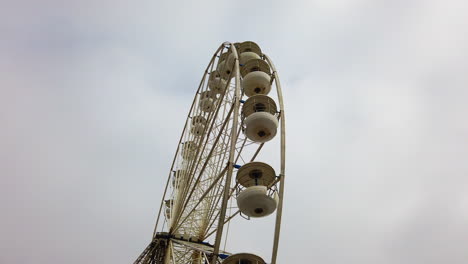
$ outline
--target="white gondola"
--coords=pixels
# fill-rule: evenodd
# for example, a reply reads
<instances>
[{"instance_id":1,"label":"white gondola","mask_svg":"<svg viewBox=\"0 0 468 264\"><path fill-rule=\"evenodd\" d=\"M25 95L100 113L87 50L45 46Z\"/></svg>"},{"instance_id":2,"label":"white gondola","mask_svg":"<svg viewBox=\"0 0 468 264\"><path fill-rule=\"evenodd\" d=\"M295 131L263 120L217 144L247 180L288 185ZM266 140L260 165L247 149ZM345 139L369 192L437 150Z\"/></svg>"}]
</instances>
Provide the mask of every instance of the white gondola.
<instances>
[{"instance_id":1,"label":"white gondola","mask_svg":"<svg viewBox=\"0 0 468 264\"><path fill-rule=\"evenodd\" d=\"M212 112L214 107L214 100L210 98L205 98L200 101L200 107L202 111L207 112Z\"/></svg>"},{"instance_id":2,"label":"white gondola","mask_svg":"<svg viewBox=\"0 0 468 264\"><path fill-rule=\"evenodd\" d=\"M197 137L198 137L202 135L205 128L205 126L201 124L197 124L192 126L190 132Z\"/></svg>"},{"instance_id":3,"label":"white gondola","mask_svg":"<svg viewBox=\"0 0 468 264\"><path fill-rule=\"evenodd\" d=\"M194 125L199 124L206 125L207 120L206 119L206 118L200 115L199 115L192 117L192 123L191 121L192 125Z\"/></svg>"},{"instance_id":4,"label":"white gondola","mask_svg":"<svg viewBox=\"0 0 468 264\"><path fill-rule=\"evenodd\" d=\"M256 255L248 253L239 253L230 256L223 261L222 264L265 264L266 262L260 257Z\"/></svg>"},{"instance_id":5,"label":"white gondola","mask_svg":"<svg viewBox=\"0 0 468 264\"><path fill-rule=\"evenodd\" d=\"M266 62L261 59L251 59L243 66L241 70L241 74L243 78L242 85L244 92L248 97L259 94L266 95L270 92L271 88L271 71L269 66Z\"/></svg>"},{"instance_id":6,"label":"white gondola","mask_svg":"<svg viewBox=\"0 0 468 264\"><path fill-rule=\"evenodd\" d=\"M257 71L262 71L268 74L272 73L271 72L270 67L264 60L260 59L252 59L248 61L242 67L240 72L243 78L249 73Z\"/></svg>"},{"instance_id":7,"label":"white gondola","mask_svg":"<svg viewBox=\"0 0 468 264\"><path fill-rule=\"evenodd\" d=\"M262 52L260 48L255 42L250 41L246 41L241 43L236 46L237 49L240 54L247 52L251 52L255 53L260 56L262 56Z\"/></svg>"},{"instance_id":8,"label":"white gondola","mask_svg":"<svg viewBox=\"0 0 468 264\"><path fill-rule=\"evenodd\" d=\"M171 209L170 208L166 208L165 211L165 215L167 219L170 219L171 215Z\"/></svg>"},{"instance_id":9,"label":"white gondola","mask_svg":"<svg viewBox=\"0 0 468 264\"><path fill-rule=\"evenodd\" d=\"M200 94L200 109L205 112L209 112L213 111L215 106L216 94L213 92L209 90L205 91Z\"/></svg>"},{"instance_id":10,"label":"white gondola","mask_svg":"<svg viewBox=\"0 0 468 264\"><path fill-rule=\"evenodd\" d=\"M251 115L245 119L244 123L246 127L245 133L249 139L256 142L263 143L268 141L275 137L277 132L278 122L277 118L269 113L263 112L258 112Z\"/></svg>"},{"instance_id":11,"label":"white gondola","mask_svg":"<svg viewBox=\"0 0 468 264\"><path fill-rule=\"evenodd\" d=\"M183 181L185 174L185 170L177 170L172 178L172 185L174 189L178 189L181 184Z\"/></svg>"},{"instance_id":12,"label":"white gondola","mask_svg":"<svg viewBox=\"0 0 468 264\"><path fill-rule=\"evenodd\" d=\"M165 202L165 205L167 208L171 208L173 203L173 199L171 199L163 201Z\"/></svg>"},{"instance_id":13,"label":"white gondola","mask_svg":"<svg viewBox=\"0 0 468 264\"><path fill-rule=\"evenodd\" d=\"M186 141L188 142L183 143L182 148L182 157L187 160L190 160L194 158L196 154L197 146L195 142L191 141Z\"/></svg>"},{"instance_id":14,"label":"white gondola","mask_svg":"<svg viewBox=\"0 0 468 264\"><path fill-rule=\"evenodd\" d=\"M203 134L207 120L202 116L198 115L199 116L194 116L192 119L192 126L190 132L196 136L200 136Z\"/></svg>"},{"instance_id":15,"label":"white gondola","mask_svg":"<svg viewBox=\"0 0 468 264\"><path fill-rule=\"evenodd\" d=\"M225 58L224 60L220 60L218 64L217 70L220 74L223 79L227 80L233 77L234 75L232 72L234 68L235 60L236 62L235 56L233 53L229 53Z\"/></svg>"},{"instance_id":16,"label":"white gondola","mask_svg":"<svg viewBox=\"0 0 468 264\"><path fill-rule=\"evenodd\" d=\"M275 137L279 123L275 115L277 112L277 108L274 100L267 96L263 95L255 95L246 100L243 106L242 112L244 117L245 133L247 137L251 140L256 142L263 143L268 141Z\"/></svg>"},{"instance_id":17,"label":"white gondola","mask_svg":"<svg viewBox=\"0 0 468 264\"><path fill-rule=\"evenodd\" d=\"M225 90L227 86L227 82L225 79L221 78L221 75L217 76L218 75L211 75L214 76L212 79L210 75L210 79L208 85L211 91L212 91L217 94L222 94Z\"/></svg>"},{"instance_id":18,"label":"white gondola","mask_svg":"<svg viewBox=\"0 0 468 264\"><path fill-rule=\"evenodd\" d=\"M237 171L236 182L244 187L257 186L255 185L271 186L275 182L276 176L274 169L269 165L262 162L258 162L254 161L256 162L251 162L244 165Z\"/></svg>"},{"instance_id":19,"label":"white gondola","mask_svg":"<svg viewBox=\"0 0 468 264\"><path fill-rule=\"evenodd\" d=\"M241 67L243 67L248 61L256 59L261 59L262 55L263 55L261 50L259 46L255 43L251 41L247 41L242 43L241 43L236 46L237 49L239 54L239 62Z\"/></svg>"},{"instance_id":20,"label":"white gondola","mask_svg":"<svg viewBox=\"0 0 468 264\"><path fill-rule=\"evenodd\" d=\"M222 53L219 57L219 59L218 63L220 63L226 60L228 56L231 52L229 51L227 52Z\"/></svg>"},{"instance_id":21,"label":"white gondola","mask_svg":"<svg viewBox=\"0 0 468 264\"><path fill-rule=\"evenodd\" d=\"M237 197L238 209L244 214L251 217L264 217L274 212L277 206L277 202L275 198L268 195L267 188L274 184L276 177L274 169L266 163L260 162L251 162L242 166L237 172L236 181L241 186L246 187L246 189L242 190Z\"/></svg>"},{"instance_id":22,"label":"white gondola","mask_svg":"<svg viewBox=\"0 0 468 264\"><path fill-rule=\"evenodd\" d=\"M244 92L246 96L250 97L257 94L266 95L270 92L271 88L271 79L270 75L262 71L256 71L248 73L242 80L242 85Z\"/></svg>"},{"instance_id":23,"label":"white gondola","mask_svg":"<svg viewBox=\"0 0 468 264\"><path fill-rule=\"evenodd\" d=\"M237 204L240 211L247 216L256 218L260 217L264 217L269 215L275 211L277 206L277 202L274 198L270 197L267 193L267 187L259 185L260 186L252 186L245 189L237 196Z\"/></svg>"},{"instance_id":24,"label":"white gondola","mask_svg":"<svg viewBox=\"0 0 468 264\"><path fill-rule=\"evenodd\" d=\"M253 52L244 52L239 55L239 62L241 66L245 65L249 60L256 59L261 59L260 55L257 54Z\"/></svg>"},{"instance_id":25,"label":"white gondola","mask_svg":"<svg viewBox=\"0 0 468 264\"><path fill-rule=\"evenodd\" d=\"M227 58L226 61L226 66L230 68L231 69L232 69L235 63L236 59L235 55L233 54L235 53L230 53Z\"/></svg>"}]
</instances>

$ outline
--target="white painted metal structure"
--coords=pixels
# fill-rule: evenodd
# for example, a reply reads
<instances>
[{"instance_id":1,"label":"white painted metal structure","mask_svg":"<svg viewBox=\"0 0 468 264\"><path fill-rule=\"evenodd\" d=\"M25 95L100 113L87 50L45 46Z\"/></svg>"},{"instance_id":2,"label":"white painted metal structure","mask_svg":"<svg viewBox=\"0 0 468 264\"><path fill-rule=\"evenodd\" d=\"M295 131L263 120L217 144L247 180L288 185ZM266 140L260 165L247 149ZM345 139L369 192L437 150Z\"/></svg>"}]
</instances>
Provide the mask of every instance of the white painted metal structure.
<instances>
[{"instance_id":1,"label":"white painted metal structure","mask_svg":"<svg viewBox=\"0 0 468 264\"><path fill-rule=\"evenodd\" d=\"M271 113L279 122L278 133L281 144L278 152L280 156L279 175L270 176L272 169L267 165L260 166L268 169L268 183L266 187L268 195L275 198L276 206L276 220L271 263L276 263L279 241L282 210L284 195L285 161L285 116L280 82L275 67L269 57L261 52L260 48L254 43L249 41L242 43L224 43L218 48L208 64L196 93L181 135L166 183L166 187L161 202L151 243L134 263L153 263L192 264L221 263L230 254L229 263L242 263L241 256L249 256L253 254L244 254L234 255L220 251L224 225L240 214L235 201L237 195L246 188L233 177L233 173L241 166L255 160L265 143L255 142L246 137L244 118L241 110L247 97L244 93L242 85L243 76L255 71L263 72L255 76L269 75L271 90L277 90L278 108ZM263 80L261 89L256 90L268 93L270 88ZM248 96L252 96L255 89L250 87ZM206 243L208 239L214 241L213 245ZM254 256L258 264L262 258ZM243 174L243 181L248 181ZM271 140L279 140L277 136ZM254 225L254 220L248 223ZM240 57L244 63L240 64Z\"/></svg>"}]
</instances>

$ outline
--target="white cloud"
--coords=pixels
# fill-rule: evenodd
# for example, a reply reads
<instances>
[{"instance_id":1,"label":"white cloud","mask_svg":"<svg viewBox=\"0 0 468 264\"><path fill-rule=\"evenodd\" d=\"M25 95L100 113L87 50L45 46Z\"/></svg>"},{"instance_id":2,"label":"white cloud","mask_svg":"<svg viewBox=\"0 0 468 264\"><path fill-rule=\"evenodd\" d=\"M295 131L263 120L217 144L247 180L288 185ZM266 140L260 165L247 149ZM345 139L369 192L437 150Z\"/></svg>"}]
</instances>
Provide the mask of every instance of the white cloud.
<instances>
[{"instance_id":1,"label":"white cloud","mask_svg":"<svg viewBox=\"0 0 468 264\"><path fill-rule=\"evenodd\" d=\"M129 263L138 255L149 239L164 180L192 97L211 54L222 41L256 40L276 63L282 80L286 103L288 137L287 186L279 263L305 262L338 263L463 263L466 258L467 165L466 160L468 143L466 72L468 65L466 3L459 1L347 1L239 2L236 6L226 2L197 3L88 1L63 4L51 0L40 5L13 4L2 10L3 41L0 45L0 122L4 125L0 134L2 187L0 207L5 214L0 259L5 263L26 262L70 263L97 262ZM232 241L227 245L236 250L253 248L268 260L272 229L261 223L272 223L272 218L258 221L237 221L231 227ZM255 239L247 235L254 231L264 235ZM265 153L265 159L273 163L278 159Z\"/></svg>"}]
</instances>

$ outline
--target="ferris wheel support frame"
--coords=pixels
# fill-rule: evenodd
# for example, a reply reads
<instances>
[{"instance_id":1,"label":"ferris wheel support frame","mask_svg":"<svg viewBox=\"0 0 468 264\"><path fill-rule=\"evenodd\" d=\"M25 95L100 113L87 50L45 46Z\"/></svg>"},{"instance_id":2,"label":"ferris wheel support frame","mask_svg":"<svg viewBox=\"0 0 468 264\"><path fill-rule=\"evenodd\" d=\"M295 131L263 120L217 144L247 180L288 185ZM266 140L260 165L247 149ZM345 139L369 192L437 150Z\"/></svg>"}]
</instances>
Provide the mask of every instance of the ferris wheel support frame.
<instances>
[{"instance_id":1,"label":"ferris wheel support frame","mask_svg":"<svg viewBox=\"0 0 468 264\"><path fill-rule=\"evenodd\" d=\"M278 208L277 208L275 228L273 249L272 256L272 264L276 264L276 260L278 251L279 241L281 227L281 223L283 204L284 195L285 179L285 154L286 140L285 121L284 104L282 92L281 85L277 71L275 66L271 60L268 56L264 54L265 59L266 59L273 71L274 78L276 85L277 92L280 110L281 131L280 146L281 158L280 173L279 177L280 179Z\"/></svg>"},{"instance_id":2,"label":"ferris wheel support frame","mask_svg":"<svg viewBox=\"0 0 468 264\"><path fill-rule=\"evenodd\" d=\"M236 147L237 139L237 134L239 114L240 99L240 82L239 61L237 51L232 43L230 46L231 51L234 55L235 59L235 87L234 106L234 110L233 125L231 129L231 141L229 157L228 164L228 169L225 182L223 196L222 204L218 223L216 236L213 253L213 257L211 263L216 264L218 257L219 250L223 232L224 222L226 214L227 204L229 199L229 195L232 176L234 165L234 156Z\"/></svg>"}]
</instances>

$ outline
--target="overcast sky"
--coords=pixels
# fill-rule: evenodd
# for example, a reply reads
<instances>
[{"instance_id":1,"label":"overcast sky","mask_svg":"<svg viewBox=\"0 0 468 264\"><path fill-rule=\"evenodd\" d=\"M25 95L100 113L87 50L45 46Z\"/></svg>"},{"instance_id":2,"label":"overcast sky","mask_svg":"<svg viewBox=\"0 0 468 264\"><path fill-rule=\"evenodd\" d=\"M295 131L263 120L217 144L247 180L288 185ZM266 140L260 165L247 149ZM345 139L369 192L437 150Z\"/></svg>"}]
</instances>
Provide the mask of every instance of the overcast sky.
<instances>
[{"instance_id":1,"label":"overcast sky","mask_svg":"<svg viewBox=\"0 0 468 264\"><path fill-rule=\"evenodd\" d=\"M204 68L220 42L256 41L276 64L284 90L287 124L287 181L279 263L360 264L467 264L468 255L468 3L462 0L389 1L377 0L241 1L135 1L83 0L77 1L4 1L0 10L0 263L131 263L149 242L164 182L188 110ZM232 225L227 249L233 252L250 251L270 260L272 217L255 221L240 221ZM259 230L258 237L244 230Z\"/></svg>"}]
</instances>

